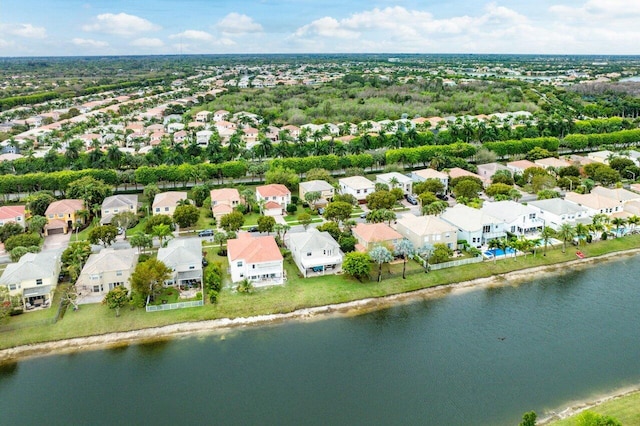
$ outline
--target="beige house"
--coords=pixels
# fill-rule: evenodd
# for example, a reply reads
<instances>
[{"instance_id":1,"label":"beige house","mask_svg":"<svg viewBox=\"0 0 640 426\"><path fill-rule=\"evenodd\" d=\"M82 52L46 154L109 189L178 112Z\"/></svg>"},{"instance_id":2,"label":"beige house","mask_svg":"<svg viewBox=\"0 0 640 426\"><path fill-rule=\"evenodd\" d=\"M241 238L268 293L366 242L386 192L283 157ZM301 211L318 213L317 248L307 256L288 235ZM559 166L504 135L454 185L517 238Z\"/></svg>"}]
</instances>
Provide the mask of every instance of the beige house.
<instances>
[{"instance_id":1,"label":"beige house","mask_svg":"<svg viewBox=\"0 0 640 426\"><path fill-rule=\"evenodd\" d=\"M567 192L565 195L565 200L587 209L587 214L591 217L597 214L604 214L608 216L618 215L618 214L623 212L623 205L618 200L601 195L597 193L581 194L573 192Z\"/></svg>"},{"instance_id":2,"label":"beige house","mask_svg":"<svg viewBox=\"0 0 640 426\"><path fill-rule=\"evenodd\" d=\"M331 200L335 194L335 189L332 185L327 182L323 180L313 180L311 181L303 182L299 183L299 196L301 200L305 200L305 194L312 192L319 192L321 196L319 200L315 202L317 206L319 204L322 205L327 204L327 202Z\"/></svg>"},{"instance_id":3,"label":"beige house","mask_svg":"<svg viewBox=\"0 0 640 426\"><path fill-rule=\"evenodd\" d=\"M77 199L62 199L64 200L55 201L51 203L45 212L45 216L48 222L44 229L45 236L53 234L62 233L66 234L69 230L73 230L73 224L77 222L83 224L85 221L85 217L77 215L77 212L84 209L84 204L83 200Z\"/></svg>"},{"instance_id":4,"label":"beige house","mask_svg":"<svg viewBox=\"0 0 640 426\"><path fill-rule=\"evenodd\" d=\"M210 191L211 207L214 218L218 219L232 212L234 208L241 204L242 200L238 190L234 188L224 188L220 189L215 189Z\"/></svg>"},{"instance_id":5,"label":"beige house","mask_svg":"<svg viewBox=\"0 0 640 426\"><path fill-rule=\"evenodd\" d=\"M436 179L440 181L444 186L445 192L448 188L449 177L446 173L430 168L425 169L417 170L412 172L411 176L414 182L421 182L425 181L429 179Z\"/></svg>"},{"instance_id":6,"label":"beige house","mask_svg":"<svg viewBox=\"0 0 640 426\"><path fill-rule=\"evenodd\" d=\"M415 248L419 248L427 245L444 244L451 249L455 249L457 245L457 228L435 216L417 216L410 214L406 214L398 219L396 230L403 236L412 242Z\"/></svg>"},{"instance_id":7,"label":"beige house","mask_svg":"<svg viewBox=\"0 0 640 426\"><path fill-rule=\"evenodd\" d=\"M119 194L105 198L101 206L101 218L100 223L103 225L110 224L114 215L127 211L137 214L138 202L138 194Z\"/></svg>"},{"instance_id":8,"label":"beige house","mask_svg":"<svg viewBox=\"0 0 640 426\"><path fill-rule=\"evenodd\" d=\"M6 286L12 296L20 296L25 309L29 309L40 306L50 306L58 281L61 265L61 250L52 250L38 253L28 253L22 256L18 262L8 264L0 279L0 286Z\"/></svg>"},{"instance_id":9,"label":"beige house","mask_svg":"<svg viewBox=\"0 0 640 426\"><path fill-rule=\"evenodd\" d=\"M353 236L357 239L356 250L358 251L365 252L371 249L377 244L381 244L387 246L392 249L397 242L403 238L402 235L384 223L358 223L352 230Z\"/></svg>"},{"instance_id":10,"label":"beige house","mask_svg":"<svg viewBox=\"0 0 640 426\"><path fill-rule=\"evenodd\" d=\"M81 299L86 303L97 303L101 301L108 292L119 286L131 289L131 285L129 279L135 268L138 258L138 254L136 249L123 249L117 250L113 248L106 248L97 253L91 255L88 259L80 274L76 283L76 288Z\"/></svg>"},{"instance_id":11,"label":"beige house","mask_svg":"<svg viewBox=\"0 0 640 426\"><path fill-rule=\"evenodd\" d=\"M162 214L166 215L173 216L174 213L179 201L188 199L186 191L170 191L168 192L160 193L155 196L152 206L152 215Z\"/></svg>"}]
</instances>

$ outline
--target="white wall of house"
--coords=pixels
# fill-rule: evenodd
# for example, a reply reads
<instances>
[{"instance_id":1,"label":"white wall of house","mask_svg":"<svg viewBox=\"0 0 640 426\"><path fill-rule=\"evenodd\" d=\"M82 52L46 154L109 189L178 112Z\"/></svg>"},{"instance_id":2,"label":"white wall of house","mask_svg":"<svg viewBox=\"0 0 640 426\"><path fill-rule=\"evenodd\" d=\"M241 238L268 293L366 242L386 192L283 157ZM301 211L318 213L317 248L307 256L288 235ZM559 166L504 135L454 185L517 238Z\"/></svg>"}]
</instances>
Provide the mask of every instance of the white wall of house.
<instances>
[{"instance_id":1,"label":"white wall of house","mask_svg":"<svg viewBox=\"0 0 640 426\"><path fill-rule=\"evenodd\" d=\"M256 286L267 285L284 284L283 260L257 263L248 263L243 259L238 259L230 264L231 277L233 282L239 282L246 278Z\"/></svg>"}]
</instances>

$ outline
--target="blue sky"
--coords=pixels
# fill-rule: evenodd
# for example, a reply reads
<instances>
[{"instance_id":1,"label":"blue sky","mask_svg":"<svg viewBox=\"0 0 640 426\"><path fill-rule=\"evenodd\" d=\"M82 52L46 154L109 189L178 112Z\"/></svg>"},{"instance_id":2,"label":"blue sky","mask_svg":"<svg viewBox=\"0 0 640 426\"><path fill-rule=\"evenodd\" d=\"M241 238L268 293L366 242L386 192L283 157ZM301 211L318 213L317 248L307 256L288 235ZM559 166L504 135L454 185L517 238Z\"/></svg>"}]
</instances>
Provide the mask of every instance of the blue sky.
<instances>
[{"instance_id":1,"label":"blue sky","mask_svg":"<svg viewBox=\"0 0 640 426\"><path fill-rule=\"evenodd\" d=\"M0 0L0 56L105 55L138 54L223 53L480 53L601 54L640 54L640 0L513 0L494 1L472 0L375 0L371 1L359 0L240 0L228 1L206 0L57 0Z\"/></svg>"}]
</instances>

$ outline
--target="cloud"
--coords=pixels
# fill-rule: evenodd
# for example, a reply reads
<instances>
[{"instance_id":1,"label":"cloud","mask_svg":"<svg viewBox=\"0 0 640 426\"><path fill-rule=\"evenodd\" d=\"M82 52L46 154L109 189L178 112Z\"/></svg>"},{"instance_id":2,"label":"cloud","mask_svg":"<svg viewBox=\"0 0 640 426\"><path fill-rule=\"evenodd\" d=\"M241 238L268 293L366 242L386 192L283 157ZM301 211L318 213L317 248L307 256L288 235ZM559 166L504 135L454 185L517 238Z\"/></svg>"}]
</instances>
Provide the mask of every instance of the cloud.
<instances>
[{"instance_id":1,"label":"cloud","mask_svg":"<svg viewBox=\"0 0 640 426\"><path fill-rule=\"evenodd\" d=\"M114 14L108 13L97 15L93 23L84 25L82 29L88 32L98 32L123 36L129 36L144 32L155 31L161 29L161 27L143 18L137 16L124 13Z\"/></svg>"},{"instance_id":2,"label":"cloud","mask_svg":"<svg viewBox=\"0 0 640 426\"><path fill-rule=\"evenodd\" d=\"M611 19L637 19L640 15L640 2L624 0L590 0L577 7L562 5L554 5L549 8L549 11L555 14L559 17L563 17L572 20L589 20L591 23L596 22L602 23L607 26L611 24Z\"/></svg>"},{"instance_id":3,"label":"cloud","mask_svg":"<svg viewBox=\"0 0 640 426\"><path fill-rule=\"evenodd\" d=\"M302 37L308 35L317 35L323 37L350 38L355 38L359 37L359 33L348 29L342 28L340 22L331 17L324 17L314 21L296 30L295 35L298 37Z\"/></svg>"},{"instance_id":4,"label":"cloud","mask_svg":"<svg viewBox=\"0 0 640 426\"><path fill-rule=\"evenodd\" d=\"M204 31L196 30L187 30L181 33L175 34L169 36L170 39L182 39L199 41L208 42L210 43L215 41L214 36Z\"/></svg>"},{"instance_id":5,"label":"cloud","mask_svg":"<svg viewBox=\"0 0 640 426\"><path fill-rule=\"evenodd\" d=\"M29 23L23 24L0 24L0 33L27 38L40 39L47 38L46 29L43 27L36 27Z\"/></svg>"},{"instance_id":6,"label":"cloud","mask_svg":"<svg viewBox=\"0 0 640 426\"><path fill-rule=\"evenodd\" d=\"M146 38L142 37L132 41L129 45L137 47L154 48L160 48L164 46L164 42L160 39L156 38Z\"/></svg>"},{"instance_id":7,"label":"cloud","mask_svg":"<svg viewBox=\"0 0 640 426\"><path fill-rule=\"evenodd\" d=\"M230 13L223 18L216 24L216 28L224 34L236 34L240 35L243 34L264 32L262 25L254 21L253 18L243 14L239 14L234 12L235 13Z\"/></svg>"},{"instance_id":8,"label":"cloud","mask_svg":"<svg viewBox=\"0 0 640 426\"><path fill-rule=\"evenodd\" d=\"M106 41L101 41L90 39L77 38L73 38L71 41L74 45L82 47L97 48L103 48L109 46L109 43L105 42Z\"/></svg>"}]
</instances>

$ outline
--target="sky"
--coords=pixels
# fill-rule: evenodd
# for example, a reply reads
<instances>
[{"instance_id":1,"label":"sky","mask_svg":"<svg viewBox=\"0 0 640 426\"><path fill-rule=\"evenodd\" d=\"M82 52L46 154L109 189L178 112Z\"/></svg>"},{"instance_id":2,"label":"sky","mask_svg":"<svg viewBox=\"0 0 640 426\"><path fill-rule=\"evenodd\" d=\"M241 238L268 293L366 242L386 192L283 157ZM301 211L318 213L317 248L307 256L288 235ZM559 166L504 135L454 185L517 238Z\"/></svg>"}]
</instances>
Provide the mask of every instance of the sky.
<instances>
[{"instance_id":1,"label":"sky","mask_svg":"<svg viewBox=\"0 0 640 426\"><path fill-rule=\"evenodd\" d=\"M190 54L245 53L513 53L536 54L640 54L640 0L511 0L495 1L473 0L230 0L0 0L0 57L35 56Z\"/></svg>"}]
</instances>

